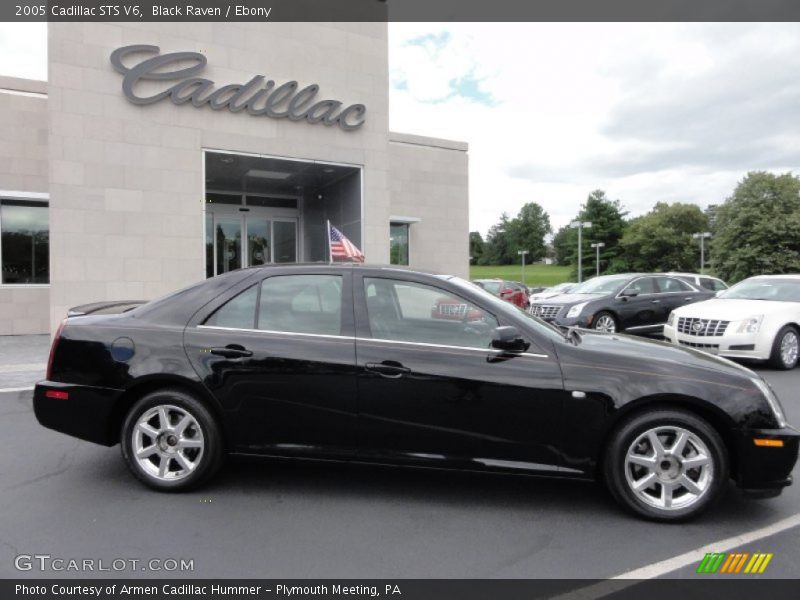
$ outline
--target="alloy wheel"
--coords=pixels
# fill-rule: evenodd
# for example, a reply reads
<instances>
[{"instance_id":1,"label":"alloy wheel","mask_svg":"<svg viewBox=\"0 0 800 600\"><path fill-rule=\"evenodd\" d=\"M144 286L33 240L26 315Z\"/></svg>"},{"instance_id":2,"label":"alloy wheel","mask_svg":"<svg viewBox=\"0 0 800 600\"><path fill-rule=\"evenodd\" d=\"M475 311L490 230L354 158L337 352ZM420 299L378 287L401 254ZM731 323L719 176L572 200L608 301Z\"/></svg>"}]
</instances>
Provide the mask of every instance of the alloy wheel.
<instances>
[{"instance_id":1,"label":"alloy wheel","mask_svg":"<svg viewBox=\"0 0 800 600\"><path fill-rule=\"evenodd\" d=\"M780 351L781 359L784 365L788 367L795 365L798 359L798 346L799 346L797 333L792 330L786 332L781 340Z\"/></svg>"},{"instance_id":2,"label":"alloy wheel","mask_svg":"<svg viewBox=\"0 0 800 600\"><path fill-rule=\"evenodd\" d=\"M625 457L625 478L630 489L639 500L657 509L668 511L688 508L702 499L711 488L714 470L714 461L708 447L695 433L677 426L662 426L649 429L638 436L630 446Z\"/></svg>"},{"instance_id":3,"label":"alloy wheel","mask_svg":"<svg viewBox=\"0 0 800 600\"><path fill-rule=\"evenodd\" d=\"M161 481L175 481L185 478L193 472L201 461L205 445L202 430L197 420L186 410L174 405L158 405L147 410L138 419L132 433L132 447L136 462L142 470L150 476Z\"/></svg>"},{"instance_id":4,"label":"alloy wheel","mask_svg":"<svg viewBox=\"0 0 800 600\"><path fill-rule=\"evenodd\" d=\"M595 330L608 333L616 333L616 324L613 318L609 315L601 315L597 320L595 324Z\"/></svg>"}]
</instances>

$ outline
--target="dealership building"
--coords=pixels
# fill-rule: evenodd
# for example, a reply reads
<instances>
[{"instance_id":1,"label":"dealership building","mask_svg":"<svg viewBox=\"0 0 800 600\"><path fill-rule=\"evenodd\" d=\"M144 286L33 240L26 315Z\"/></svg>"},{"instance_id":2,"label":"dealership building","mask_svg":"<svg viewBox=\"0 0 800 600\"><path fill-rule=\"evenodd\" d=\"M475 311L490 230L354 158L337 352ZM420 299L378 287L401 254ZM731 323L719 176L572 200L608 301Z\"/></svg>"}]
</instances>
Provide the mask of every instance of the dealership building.
<instances>
[{"instance_id":1,"label":"dealership building","mask_svg":"<svg viewBox=\"0 0 800 600\"><path fill-rule=\"evenodd\" d=\"M328 221L362 250L368 263L398 264L467 276L468 263L468 183L466 143L390 132L387 23L51 23L48 27L48 82L0 77L0 335L49 333L72 306L103 300L151 299L203 278L235 269L263 264L328 261Z\"/></svg>"}]
</instances>

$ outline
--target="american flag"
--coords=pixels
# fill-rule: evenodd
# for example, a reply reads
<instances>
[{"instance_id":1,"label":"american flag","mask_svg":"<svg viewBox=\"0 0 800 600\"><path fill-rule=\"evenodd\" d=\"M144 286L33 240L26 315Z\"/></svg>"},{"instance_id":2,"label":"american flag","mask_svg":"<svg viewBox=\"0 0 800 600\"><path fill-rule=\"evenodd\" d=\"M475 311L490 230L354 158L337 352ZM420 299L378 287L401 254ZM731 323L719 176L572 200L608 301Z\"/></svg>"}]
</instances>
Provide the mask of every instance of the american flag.
<instances>
[{"instance_id":1,"label":"american flag","mask_svg":"<svg viewBox=\"0 0 800 600\"><path fill-rule=\"evenodd\" d=\"M329 237L331 261L341 260L345 260L349 259L356 262L364 262L364 255L353 243L336 228L329 224Z\"/></svg>"}]
</instances>

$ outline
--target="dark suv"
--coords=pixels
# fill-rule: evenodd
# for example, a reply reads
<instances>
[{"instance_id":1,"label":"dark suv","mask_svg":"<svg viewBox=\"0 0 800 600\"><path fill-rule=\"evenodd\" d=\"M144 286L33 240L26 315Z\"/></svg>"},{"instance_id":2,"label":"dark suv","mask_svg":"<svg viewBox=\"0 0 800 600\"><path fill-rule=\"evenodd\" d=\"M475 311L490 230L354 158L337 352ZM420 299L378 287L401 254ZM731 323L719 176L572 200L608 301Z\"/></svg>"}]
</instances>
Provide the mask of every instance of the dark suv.
<instances>
[{"instance_id":1,"label":"dark suv","mask_svg":"<svg viewBox=\"0 0 800 600\"><path fill-rule=\"evenodd\" d=\"M531 314L556 325L564 327L576 326L608 332L661 333L671 311L683 305L708 299L714 296L715 292L705 289L699 289L678 277L667 274L621 274L596 277L576 286L570 293L531 304Z\"/></svg>"}]
</instances>

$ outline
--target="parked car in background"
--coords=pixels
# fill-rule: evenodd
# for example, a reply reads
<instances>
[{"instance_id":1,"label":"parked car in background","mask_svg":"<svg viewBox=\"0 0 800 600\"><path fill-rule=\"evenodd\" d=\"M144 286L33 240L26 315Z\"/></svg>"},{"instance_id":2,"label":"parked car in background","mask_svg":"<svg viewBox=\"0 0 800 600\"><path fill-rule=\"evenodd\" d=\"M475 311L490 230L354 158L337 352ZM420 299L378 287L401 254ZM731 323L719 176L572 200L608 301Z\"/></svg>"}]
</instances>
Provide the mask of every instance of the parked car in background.
<instances>
[{"instance_id":1,"label":"parked car in background","mask_svg":"<svg viewBox=\"0 0 800 600\"><path fill-rule=\"evenodd\" d=\"M494 279L478 279L473 282L490 293L523 309L528 309L529 305L528 292L527 287L520 283L508 280Z\"/></svg>"},{"instance_id":2,"label":"parked car in background","mask_svg":"<svg viewBox=\"0 0 800 600\"><path fill-rule=\"evenodd\" d=\"M777 369L792 369L798 364L798 347L800 340L800 275L753 276L722 292L715 298L677 309L672 312L664 329L664 336L675 344L695 348L730 358L764 360Z\"/></svg>"},{"instance_id":3,"label":"parked car in background","mask_svg":"<svg viewBox=\"0 0 800 600\"><path fill-rule=\"evenodd\" d=\"M718 292L725 290L729 287L725 282L718 278L706 275L686 273L669 272L667 275L676 277L691 284L698 289L706 289L711 291Z\"/></svg>"},{"instance_id":4,"label":"parked car in background","mask_svg":"<svg viewBox=\"0 0 800 600\"><path fill-rule=\"evenodd\" d=\"M551 287L545 288L542 290L529 296L529 300L531 303L536 302L557 296L568 292L578 284L574 282L564 282Z\"/></svg>"},{"instance_id":5,"label":"parked car in background","mask_svg":"<svg viewBox=\"0 0 800 600\"><path fill-rule=\"evenodd\" d=\"M681 306L714 297L713 291L698 289L679 278L664 274L654 273L650 274L621 274L596 277L576 286L568 293L531 304L531 314L557 326L590 328L606 332L626 332L642 334L657 334L661 332L671 311Z\"/></svg>"},{"instance_id":6,"label":"parked car in background","mask_svg":"<svg viewBox=\"0 0 800 600\"><path fill-rule=\"evenodd\" d=\"M778 399L759 375L724 359L650 340L585 331L562 332L459 278L381 267L318 264L261 267L232 271L141 306L115 314L101 314L103 304L66 319L54 337L46 378L34 388L34 413L43 426L108 447L119 443L132 476L158 491L181 491L205 483L221 466L225 454L348 461L490 472L547 474L604 483L621 505L640 516L659 521L686 520L713 506L732 480L750 496L773 497L791 484L800 434L787 424ZM449 319L430 309L437 304L479 319ZM492 482L475 480L475 495Z\"/></svg>"}]
</instances>

